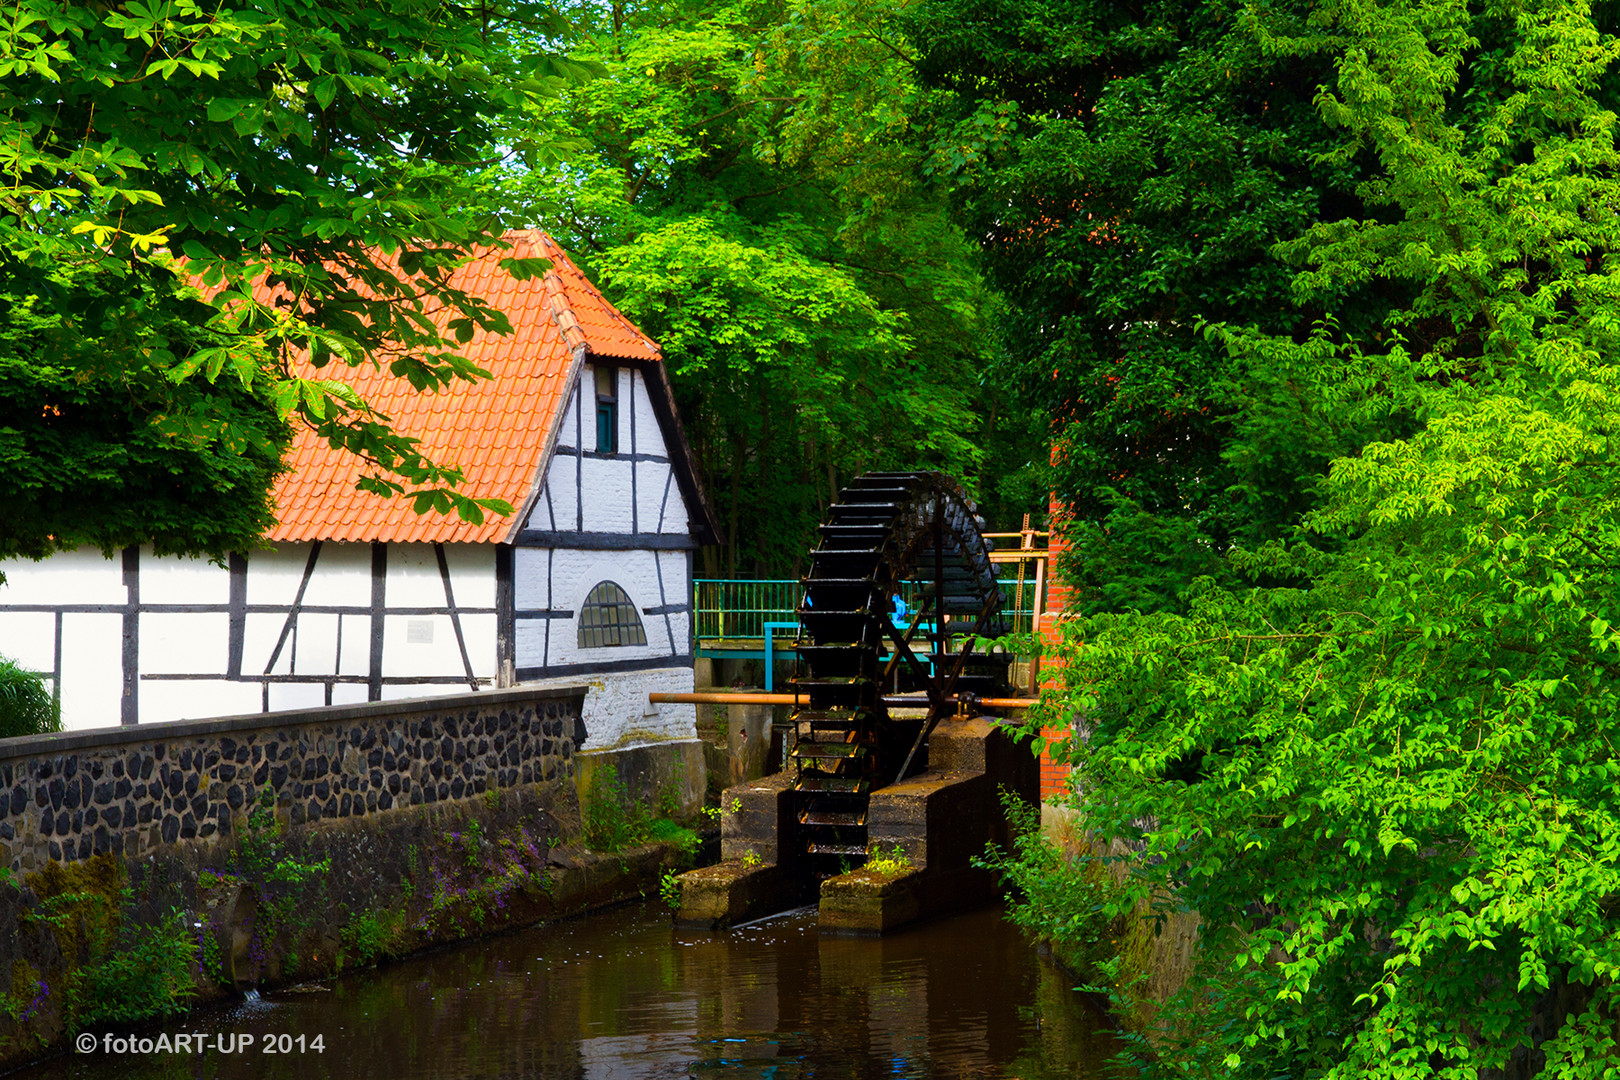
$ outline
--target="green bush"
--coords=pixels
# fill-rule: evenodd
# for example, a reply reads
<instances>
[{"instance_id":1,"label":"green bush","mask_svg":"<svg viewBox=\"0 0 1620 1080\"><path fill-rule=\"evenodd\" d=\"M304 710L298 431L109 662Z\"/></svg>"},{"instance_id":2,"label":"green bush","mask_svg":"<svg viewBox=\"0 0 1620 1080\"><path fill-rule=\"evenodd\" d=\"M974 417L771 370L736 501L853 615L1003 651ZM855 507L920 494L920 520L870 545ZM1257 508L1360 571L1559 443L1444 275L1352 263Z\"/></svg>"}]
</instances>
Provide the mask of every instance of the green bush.
<instances>
[{"instance_id":1,"label":"green bush","mask_svg":"<svg viewBox=\"0 0 1620 1080\"><path fill-rule=\"evenodd\" d=\"M1010 888L1006 913L1014 923L1037 939L1049 943L1060 960L1084 977L1095 979L1100 965L1110 958L1104 944L1110 936L1111 920L1107 912L1108 891L1106 870L1092 858L1064 853L1040 832L1040 808L1004 790L1001 797L1013 830L1013 849L1010 853L989 845L983 858L974 860L975 865L996 871Z\"/></svg>"},{"instance_id":2,"label":"green bush","mask_svg":"<svg viewBox=\"0 0 1620 1080\"><path fill-rule=\"evenodd\" d=\"M614 770L600 765L592 775L582 814L586 842L591 849L599 852L612 853L642 841L645 837L651 820L646 808L639 802L628 797Z\"/></svg>"},{"instance_id":3,"label":"green bush","mask_svg":"<svg viewBox=\"0 0 1620 1080\"><path fill-rule=\"evenodd\" d=\"M363 912L352 919L341 931L341 941L348 952L361 966L369 966L383 959L398 955L404 950L403 943L407 936L406 920L403 910L395 910L387 913Z\"/></svg>"},{"instance_id":4,"label":"green bush","mask_svg":"<svg viewBox=\"0 0 1620 1080\"><path fill-rule=\"evenodd\" d=\"M59 704L37 675L23 669L13 661L0 658L0 738L61 731Z\"/></svg>"},{"instance_id":5,"label":"green bush","mask_svg":"<svg viewBox=\"0 0 1620 1080\"><path fill-rule=\"evenodd\" d=\"M644 803L629 796L612 768L599 767L592 776L582 811L585 839L588 846L596 852L612 853L637 844L655 842L673 846L681 852L684 861L690 862L702 840L695 831L670 820L670 808L679 805L670 787L665 787L658 796L658 809L665 816L655 816Z\"/></svg>"},{"instance_id":6,"label":"green bush","mask_svg":"<svg viewBox=\"0 0 1620 1080\"><path fill-rule=\"evenodd\" d=\"M910 857L901 845L895 844L890 851L885 852L879 843L870 847L864 869L872 873L887 877L893 877L910 871L913 867Z\"/></svg>"},{"instance_id":7,"label":"green bush","mask_svg":"<svg viewBox=\"0 0 1620 1080\"><path fill-rule=\"evenodd\" d=\"M666 818L661 818L650 822L645 831L645 840L671 845L680 851L685 860L691 860L701 843L701 837L694 831Z\"/></svg>"},{"instance_id":8,"label":"green bush","mask_svg":"<svg viewBox=\"0 0 1620 1080\"><path fill-rule=\"evenodd\" d=\"M70 1008L77 1028L110 1023L133 1023L182 1013L195 993L194 973L198 962L198 944L186 930L184 913L175 908L157 927L126 927L116 948L94 958L80 971L80 978L70 990Z\"/></svg>"}]
</instances>

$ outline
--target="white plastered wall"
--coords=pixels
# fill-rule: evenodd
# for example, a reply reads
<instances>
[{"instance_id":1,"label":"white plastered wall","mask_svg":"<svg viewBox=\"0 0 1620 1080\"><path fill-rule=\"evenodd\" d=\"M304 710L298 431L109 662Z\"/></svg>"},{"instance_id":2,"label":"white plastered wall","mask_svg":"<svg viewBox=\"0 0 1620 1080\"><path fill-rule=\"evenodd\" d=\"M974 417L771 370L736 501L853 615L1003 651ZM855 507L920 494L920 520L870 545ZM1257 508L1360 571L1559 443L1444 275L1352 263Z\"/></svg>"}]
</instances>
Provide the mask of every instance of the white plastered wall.
<instances>
[{"instance_id":1,"label":"white plastered wall","mask_svg":"<svg viewBox=\"0 0 1620 1080\"><path fill-rule=\"evenodd\" d=\"M642 374L630 368L618 368L618 457L595 457L594 367L587 363L581 373L587 408L581 412L578 388L572 393L560 423L557 452L547 466L546 485L522 527L531 530L687 535L691 519L671 464L668 450Z\"/></svg>"},{"instance_id":2,"label":"white plastered wall","mask_svg":"<svg viewBox=\"0 0 1620 1080\"><path fill-rule=\"evenodd\" d=\"M389 546L382 674L386 680L405 679L418 676L455 677L464 675L466 670L449 611L445 588L431 544L397 544ZM450 581L450 597L461 611L460 624L468 660L476 679L494 680L496 663L495 568L493 546L480 545L446 545L445 552ZM445 686L440 693L460 693L467 687ZM386 685L384 697L409 695L391 695Z\"/></svg>"},{"instance_id":3,"label":"white plastered wall","mask_svg":"<svg viewBox=\"0 0 1620 1080\"><path fill-rule=\"evenodd\" d=\"M86 549L2 567L9 580L0 589L0 652L59 682L65 725L72 729L118 724L123 700L123 659L128 626L138 660L137 715L140 723L363 701L371 694L373 597L371 544L324 543L305 581L312 544L283 544L247 558L239 653L233 664L230 570L203 560L139 556L139 610L131 612L121 559ZM534 531L625 536L632 546L620 550L518 548L515 553L516 666L551 684L591 683L586 720L593 749L636 740L693 737L693 708L648 706L647 692L691 690L689 578L687 552L633 546L636 534L685 537L691 523L642 374L627 366L618 368L619 456L591 456L595 446L594 371L587 364L580 383L587 391L584 413L577 392L566 408L544 490L523 526ZM389 546L384 594L380 696L385 699L462 692L470 665L474 682L491 686L497 676L494 547L450 544L444 549L462 636L458 642L432 544L397 544ZM647 645L581 649L576 615L587 592L602 580L624 587L641 614ZM522 618L525 609L543 611L546 618Z\"/></svg>"},{"instance_id":4,"label":"white plastered wall","mask_svg":"<svg viewBox=\"0 0 1620 1080\"><path fill-rule=\"evenodd\" d=\"M690 583L686 550L658 550L650 536L687 536L689 517L642 374L629 367L618 367L618 455L595 455L594 366L586 364L581 376L585 409L577 389L564 411L556 452L548 467L546 484L522 528L557 535L555 547L518 547L514 554L515 659L521 681L556 685L584 681L591 688L584 708L589 750L695 736L695 709L690 706L652 706L646 700L650 692L688 692L692 689ZM647 644L588 648L579 643L578 613L592 588L608 580L622 587L638 610ZM569 532L591 533L591 543L602 545L602 536L623 537L622 546L569 546ZM638 534L650 537L646 547L635 547Z\"/></svg>"},{"instance_id":5,"label":"white plastered wall","mask_svg":"<svg viewBox=\"0 0 1620 1080\"><path fill-rule=\"evenodd\" d=\"M645 379L640 372L628 371L620 375L631 382L631 397L635 414L637 454L661 458L665 461L637 461L636 492L638 523L641 531L684 536L689 530L690 518L669 458L669 453L649 397Z\"/></svg>"},{"instance_id":6,"label":"white plastered wall","mask_svg":"<svg viewBox=\"0 0 1620 1080\"><path fill-rule=\"evenodd\" d=\"M551 550L519 548L514 557L514 593L517 612L516 661L518 668L576 665L597 660L627 661L687 655L690 636L690 613L661 610L685 605L688 593L684 552L624 551ZM621 587L635 604L645 632L646 644L593 648L580 647L577 616L588 594L597 584L610 581ZM550 612L550 618L523 618L524 612Z\"/></svg>"},{"instance_id":7,"label":"white plastered wall","mask_svg":"<svg viewBox=\"0 0 1620 1080\"><path fill-rule=\"evenodd\" d=\"M372 544L326 543L310 566L311 543L290 543L247 557L240 620L240 650L234 671L231 575L228 568L199 559L154 556L143 548L138 561L138 609L130 609L122 555L107 560L94 550L65 551L40 562L13 561L2 566L8 582L0 588L0 652L49 677L60 667L63 724L69 731L121 723L127 626L137 662L136 718L143 723L367 701L372 677ZM459 642L433 544L389 544L384 594L380 697L386 699L466 692L468 667L478 685L494 685L496 659L495 558L493 545L445 545L445 559L462 635Z\"/></svg>"},{"instance_id":8,"label":"white plastered wall","mask_svg":"<svg viewBox=\"0 0 1620 1080\"><path fill-rule=\"evenodd\" d=\"M648 706L647 692L691 692L693 675L689 653L690 610L666 611L669 607L686 608L689 594L686 552L678 551L517 548L514 554L515 660L522 680L559 684L584 681L592 688L586 702L587 750L618 745L627 739L695 737L695 710L689 706ZM636 607L647 639L647 644L589 648L580 645L578 614L590 590L605 580L621 586ZM611 670L625 663L653 663L665 657L671 663L638 670ZM566 668L566 673L550 677L547 669Z\"/></svg>"},{"instance_id":9,"label":"white plastered wall","mask_svg":"<svg viewBox=\"0 0 1620 1080\"><path fill-rule=\"evenodd\" d=\"M659 742L696 739L695 707L690 705L653 705L647 700L650 693L691 693L694 687L694 675L691 664L676 667L565 676L527 680L522 685L553 687L588 685L583 714L587 737L582 750L620 749Z\"/></svg>"}]
</instances>

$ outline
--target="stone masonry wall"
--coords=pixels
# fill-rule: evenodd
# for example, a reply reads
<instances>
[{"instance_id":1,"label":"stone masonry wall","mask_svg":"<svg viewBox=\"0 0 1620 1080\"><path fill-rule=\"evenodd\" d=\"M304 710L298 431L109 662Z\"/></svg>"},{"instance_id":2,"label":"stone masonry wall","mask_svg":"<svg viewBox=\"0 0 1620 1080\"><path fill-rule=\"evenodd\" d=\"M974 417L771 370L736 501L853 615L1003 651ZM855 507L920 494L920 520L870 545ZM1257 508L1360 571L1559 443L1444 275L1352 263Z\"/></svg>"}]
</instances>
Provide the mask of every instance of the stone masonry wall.
<instances>
[{"instance_id":1,"label":"stone masonry wall","mask_svg":"<svg viewBox=\"0 0 1620 1080\"><path fill-rule=\"evenodd\" d=\"M40 870L50 861L71 862L109 853L133 859L175 842L227 837L268 791L277 817L289 825L365 817L398 808L454 801L570 776L573 754L586 737L581 718L585 687L552 689L520 688L435 698L0 740L0 866L22 874Z\"/></svg>"}]
</instances>

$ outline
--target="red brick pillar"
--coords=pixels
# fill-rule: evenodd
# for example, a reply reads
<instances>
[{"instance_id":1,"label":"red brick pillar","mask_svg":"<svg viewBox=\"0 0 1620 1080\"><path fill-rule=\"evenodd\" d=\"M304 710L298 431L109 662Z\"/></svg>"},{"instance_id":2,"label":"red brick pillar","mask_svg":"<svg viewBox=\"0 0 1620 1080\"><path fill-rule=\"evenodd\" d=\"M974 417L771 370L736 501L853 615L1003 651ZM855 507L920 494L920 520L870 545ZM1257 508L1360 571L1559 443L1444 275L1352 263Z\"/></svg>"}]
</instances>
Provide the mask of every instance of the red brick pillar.
<instances>
[{"instance_id":1,"label":"red brick pillar","mask_svg":"<svg viewBox=\"0 0 1620 1080\"><path fill-rule=\"evenodd\" d=\"M1049 534L1044 606L1036 615L1036 630L1050 646L1060 641L1056 623L1068 604L1073 589L1055 573L1058 559L1065 544L1060 535L1060 521L1063 509L1054 498L1049 507L1052 519L1052 530ZM1043 751L1040 757L1040 794L1043 801L1051 797L1067 794L1069 766L1053 762L1049 754ZM1043 689L1060 686L1059 672L1061 661L1049 656L1041 662L1041 685ZM1041 735L1049 741L1066 737L1068 731L1044 727Z\"/></svg>"}]
</instances>

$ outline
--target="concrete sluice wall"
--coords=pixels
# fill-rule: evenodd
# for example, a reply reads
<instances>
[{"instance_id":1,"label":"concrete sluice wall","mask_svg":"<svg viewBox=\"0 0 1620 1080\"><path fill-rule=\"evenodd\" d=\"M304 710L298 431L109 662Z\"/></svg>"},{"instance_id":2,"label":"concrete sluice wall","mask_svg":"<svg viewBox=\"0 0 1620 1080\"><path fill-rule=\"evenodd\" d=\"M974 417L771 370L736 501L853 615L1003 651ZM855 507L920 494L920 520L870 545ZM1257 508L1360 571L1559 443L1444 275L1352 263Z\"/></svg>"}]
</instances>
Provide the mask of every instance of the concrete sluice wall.
<instances>
[{"instance_id":1,"label":"concrete sluice wall","mask_svg":"<svg viewBox=\"0 0 1620 1080\"><path fill-rule=\"evenodd\" d=\"M868 866L818 881L802 850L792 772L779 773L730 787L723 794L721 863L684 873L678 921L692 926L729 927L800 904L818 903L822 929L879 935L925 919L986 904L1000 895L994 873L971 865L990 843L1008 847L1011 827L1000 801L1005 791L1032 803L1039 797L1036 759L1000 725L984 718L944 720L929 739L927 770L872 792L867 811L867 838L872 853L890 856L887 869Z\"/></svg>"},{"instance_id":2,"label":"concrete sluice wall","mask_svg":"<svg viewBox=\"0 0 1620 1080\"><path fill-rule=\"evenodd\" d=\"M591 777L611 767L620 798L694 812L706 782L701 750L690 740L581 754L583 687L563 689L520 688L429 699L0 740L0 1067L49 1051L74 1028L119 1021L124 1000L155 985L174 1009L256 987L287 986L427 948L653 893L678 856L654 844L603 856L584 850L580 793Z\"/></svg>"}]
</instances>

